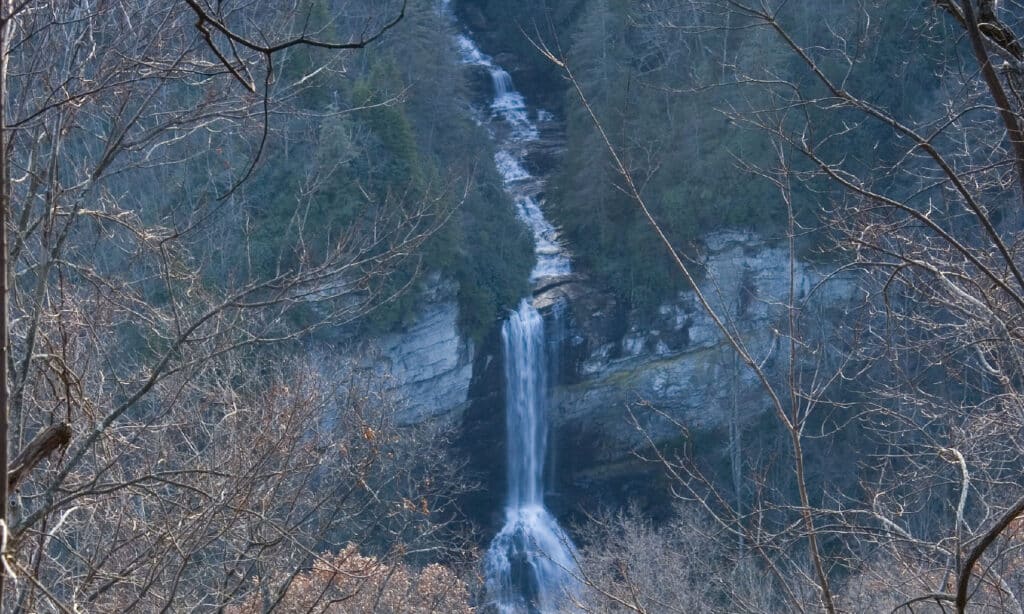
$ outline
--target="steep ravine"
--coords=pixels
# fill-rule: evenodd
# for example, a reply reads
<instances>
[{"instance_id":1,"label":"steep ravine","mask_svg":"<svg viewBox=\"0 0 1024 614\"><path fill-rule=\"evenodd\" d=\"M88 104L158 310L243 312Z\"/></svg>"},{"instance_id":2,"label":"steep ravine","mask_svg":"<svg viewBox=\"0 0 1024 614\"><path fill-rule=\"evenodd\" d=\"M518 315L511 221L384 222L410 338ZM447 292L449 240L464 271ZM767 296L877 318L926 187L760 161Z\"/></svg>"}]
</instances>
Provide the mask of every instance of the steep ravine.
<instances>
[{"instance_id":1,"label":"steep ravine","mask_svg":"<svg viewBox=\"0 0 1024 614\"><path fill-rule=\"evenodd\" d=\"M535 304L544 317L547 338L559 360L555 370L550 413L552 446L545 465L548 503L561 519L579 510L621 505L632 499L656 506L660 495L650 486L660 471L635 457L650 447L647 438L670 445L680 440L679 429L650 409L665 411L702 441L704 455L724 455L729 421L739 421L740 431L752 434L768 405L752 375L739 365L692 292L682 292L652 318L630 311L606 289L596 286L582 273L535 279ZM502 526L506 482L505 391L500 321L480 343L473 345L458 337L455 285L437 276L416 320L404 331L381 339L383 363L390 365L396 388L409 398L403 421L440 420L459 425L458 452L466 457L483 489L464 499L465 508L488 530ZM705 294L726 314L771 373L783 366L783 354L775 351L789 290L790 262L785 244L747 231L722 231L703 237L701 255ZM794 273L798 299L810 293L822 327L829 328L841 320L854 285L839 277L822 284L824 272L808 262L798 262ZM543 201L543 177L556 163L560 152L558 120L528 105L522 109L531 125L539 127L540 136L524 145L525 170L539 179L523 187L537 202ZM494 85L488 72L467 62L481 109L489 109ZM528 80L530 76L513 74L513 79Z\"/></svg>"}]
</instances>

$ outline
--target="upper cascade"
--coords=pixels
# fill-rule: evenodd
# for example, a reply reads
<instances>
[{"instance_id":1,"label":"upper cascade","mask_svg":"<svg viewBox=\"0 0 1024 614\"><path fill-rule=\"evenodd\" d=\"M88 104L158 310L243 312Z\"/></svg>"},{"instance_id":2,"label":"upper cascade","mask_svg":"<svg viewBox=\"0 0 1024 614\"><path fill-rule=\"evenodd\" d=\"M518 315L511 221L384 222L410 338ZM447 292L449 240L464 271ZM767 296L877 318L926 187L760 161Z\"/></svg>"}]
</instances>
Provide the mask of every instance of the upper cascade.
<instances>
[{"instance_id":1,"label":"upper cascade","mask_svg":"<svg viewBox=\"0 0 1024 614\"><path fill-rule=\"evenodd\" d=\"M461 34L456 37L456 44L464 64L479 66L487 69L490 74L494 90L494 97L491 104L492 132L497 128L504 134L497 138L498 148L495 154L495 164L502 177L506 191L512 196L519 217L531 229L535 242L536 263L531 275L531 281L535 283L544 278L565 276L571 273L571 262L567 252L560 242L557 229L543 214L541 192L542 182L528 172L526 162L529 146L540 139L539 123L550 120L551 114L539 110L533 118L522 94L515 89L511 75L480 50L469 37Z\"/></svg>"}]
</instances>

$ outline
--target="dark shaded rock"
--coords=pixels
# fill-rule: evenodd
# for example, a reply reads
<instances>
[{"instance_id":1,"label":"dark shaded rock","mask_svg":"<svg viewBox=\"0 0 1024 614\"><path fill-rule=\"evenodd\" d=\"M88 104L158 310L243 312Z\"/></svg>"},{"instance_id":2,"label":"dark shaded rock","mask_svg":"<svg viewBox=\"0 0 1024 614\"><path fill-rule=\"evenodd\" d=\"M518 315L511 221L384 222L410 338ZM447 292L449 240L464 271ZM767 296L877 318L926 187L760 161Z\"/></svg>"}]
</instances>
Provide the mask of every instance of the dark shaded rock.
<instances>
[{"instance_id":1,"label":"dark shaded rock","mask_svg":"<svg viewBox=\"0 0 1024 614\"><path fill-rule=\"evenodd\" d=\"M477 6L464 2L459 2L456 5L459 18L472 30L477 33L490 31L491 29L489 21L483 11Z\"/></svg>"},{"instance_id":2,"label":"dark shaded rock","mask_svg":"<svg viewBox=\"0 0 1024 614\"><path fill-rule=\"evenodd\" d=\"M486 67L477 65L465 65L466 76L466 80L470 90L470 100L476 105L482 108L488 107L494 94L494 85L490 72Z\"/></svg>"},{"instance_id":3,"label":"dark shaded rock","mask_svg":"<svg viewBox=\"0 0 1024 614\"><path fill-rule=\"evenodd\" d=\"M456 441L456 454L468 460L469 478L481 484L479 489L463 496L460 503L466 515L479 525L496 531L503 523L502 511L505 503L507 484L507 447L504 405L505 401L504 362L502 351L501 322L494 326L480 343L474 360L473 375L469 388L469 398Z\"/></svg>"}]
</instances>

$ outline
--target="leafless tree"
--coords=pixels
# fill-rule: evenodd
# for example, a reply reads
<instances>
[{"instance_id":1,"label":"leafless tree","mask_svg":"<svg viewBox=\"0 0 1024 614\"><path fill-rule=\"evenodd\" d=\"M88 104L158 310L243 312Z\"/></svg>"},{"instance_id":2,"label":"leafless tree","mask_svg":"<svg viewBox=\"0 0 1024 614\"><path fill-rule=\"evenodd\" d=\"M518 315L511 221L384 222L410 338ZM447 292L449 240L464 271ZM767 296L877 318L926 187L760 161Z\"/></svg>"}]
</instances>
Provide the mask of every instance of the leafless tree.
<instances>
[{"instance_id":1,"label":"leafless tree","mask_svg":"<svg viewBox=\"0 0 1024 614\"><path fill-rule=\"evenodd\" d=\"M787 211L791 254L799 230L793 211L793 185L819 198L823 222L835 243L834 260L853 275L866 297L859 316L842 339L814 339L807 304L792 291L783 311L782 343L787 347L783 373L770 373L716 303L707 297L692 265L658 224L620 144L608 135L565 55L554 46L541 48L563 71L604 142L622 185L743 364L760 380L789 445L791 491L771 492L771 481L750 478L757 495L750 509L739 512L715 482L686 461L655 452L686 497L698 501L723 532L741 535L788 608L797 611L855 611L883 606L894 611L1022 611L1017 525L1024 506L1020 460L1021 355L1020 320L1024 284L1018 255L1023 236L1017 206L1024 189L1019 23L1020 11L983 1L936 1L930 8L887 9L950 53L939 62L942 82L937 99L924 100L909 110L893 110L858 89L858 70L870 65L872 45L878 45L877 17L885 3L865 2L834 3L826 12L785 2L653 2L646 17L654 27L699 37L716 30L774 41L788 68L723 53L721 81L700 86L755 91L746 107L726 106L724 111L739 129L758 131L771 137L776 154L773 165L741 159L740 166L775 184ZM849 459L861 484L858 492L830 492L808 478L808 448L815 440L838 441L853 427L871 434L861 457ZM873 164L860 139L866 131L883 136L891 153ZM844 417L812 438L808 426L823 423L814 415L830 404ZM859 402L845 404L833 393L838 383ZM698 21L674 21L680 13L701 15Z\"/></svg>"},{"instance_id":2,"label":"leafless tree","mask_svg":"<svg viewBox=\"0 0 1024 614\"><path fill-rule=\"evenodd\" d=\"M304 193L295 195L297 244L283 247L276 269L260 272L224 265L226 249L245 254L244 184L257 171L278 118L301 121L291 102L318 75L344 73L347 50L362 48L393 28L405 16L405 2L371 3L48 2L11 0L0 5L0 208L6 231L0 234L0 392L0 464L10 479L0 481L0 608L13 611L120 611L223 606L250 593L254 577L264 598L274 603L322 548L381 547L385 535L410 549L426 548L434 521L447 518L430 454L413 458L413 434L391 428L386 410L395 403L354 379L330 389L302 369L270 369L249 349L296 339L317 325L345 323L390 300L403 287L388 280L447 217L439 196L375 195L351 224L333 232L315 248L305 241L303 207L330 166L309 164ZM325 52L319 62L288 73L288 58L305 48ZM327 24L310 18L319 4L333 9ZM312 315L298 327L288 319L299 308ZM337 424L328 429L325 416L334 411ZM395 553L378 552L379 561L391 561ZM318 116L346 112L334 106Z\"/></svg>"},{"instance_id":3,"label":"leafless tree","mask_svg":"<svg viewBox=\"0 0 1024 614\"><path fill-rule=\"evenodd\" d=\"M445 433L432 428L398 428L391 419L401 400L386 391L390 384L377 375L346 364L329 368L297 361L285 366L226 360L214 361L201 377L169 377L151 392L153 407L108 429L89 460L67 479L77 487L61 493L60 515L26 531L17 551L25 558L12 560L18 611L150 611L158 609L216 609L245 602L261 604L260 610L275 609L317 565L327 564L346 577L346 590L361 603L390 588L388 570L458 554L458 535L450 524L457 465L444 455ZM20 500L32 501L57 467L52 467L24 487ZM371 554L376 566L358 574L346 566ZM311 608L339 597L326 592L302 597Z\"/></svg>"}]
</instances>

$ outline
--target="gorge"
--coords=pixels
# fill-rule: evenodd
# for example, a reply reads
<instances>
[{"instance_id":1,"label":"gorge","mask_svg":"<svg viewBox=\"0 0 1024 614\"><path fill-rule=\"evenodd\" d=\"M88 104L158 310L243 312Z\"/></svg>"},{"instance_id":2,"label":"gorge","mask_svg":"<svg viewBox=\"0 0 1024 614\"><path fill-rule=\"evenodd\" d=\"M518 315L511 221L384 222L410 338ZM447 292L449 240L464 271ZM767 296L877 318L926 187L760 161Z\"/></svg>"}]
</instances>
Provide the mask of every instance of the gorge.
<instances>
[{"instance_id":1,"label":"gorge","mask_svg":"<svg viewBox=\"0 0 1024 614\"><path fill-rule=\"evenodd\" d=\"M498 144L494 160L519 214L534 236L537 256L531 279L535 293L531 301L545 324L544 360L550 360L547 387L548 452L537 461L556 517L570 520L579 510L622 506L634 500L655 508L663 504L649 485L662 474L658 468L637 458L651 443L674 442L681 436L676 425L637 405L641 401L666 412L708 442L703 454L727 464L731 437L745 437L769 407L753 376L735 363L732 352L691 291L683 290L649 316L630 306L602 283L570 268L568 257L540 207L546 192L543 177L560 146L560 120L543 110L532 109L512 85L512 78L464 32L456 37L456 48L476 87L477 115ZM498 531L506 523L505 496L513 491L513 450L507 447L505 413L512 390L506 390L508 334L497 322L489 335L475 343L462 337L457 328L456 286L440 275L427 279L427 291L416 318L403 330L378 339L383 359L409 406L400 416L405 423L439 420L459 426L458 453L465 454L484 491L467 496L466 507L477 521ZM719 230L703 236L697 258L704 275L701 289L730 319L771 370L784 366L775 348L789 291L790 263L786 244L748 230ZM853 298L854 285L848 277L829 276L829 267L798 259L795 271L795 289L818 312L822 327L834 327ZM516 313L521 322L537 322L520 308Z\"/></svg>"},{"instance_id":2,"label":"gorge","mask_svg":"<svg viewBox=\"0 0 1024 614\"><path fill-rule=\"evenodd\" d=\"M1024 1L594 0L110 0L72 3L18 0L0 12L0 413L0 612L439 614L773 614L777 612L1024 612L1024 387L1024 104Z\"/></svg>"},{"instance_id":3,"label":"gorge","mask_svg":"<svg viewBox=\"0 0 1024 614\"><path fill-rule=\"evenodd\" d=\"M572 584L567 573L574 564L569 539L554 517L570 520L581 510L639 502L658 515L665 502L651 485L661 479L661 469L636 457L654 443L672 442L681 436L676 425L637 405L639 401L664 410L708 442L703 454L724 464L767 408L758 382L734 362L731 350L690 291L682 291L650 318L623 304L613 292L571 268L567 253L541 208L545 195L544 164L558 148L558 120L548 112L531 108L513 86L512 77L464 33L457 36L455 45L477 88L478 116L498 145L493 159L521 218L535 238L536 262L530 277L535 293L477 345L461 339L455 327L454 287L436 277L418 319L402 334L389 335L385 355L412 407L403 420L441 419L458 425L462 434L458 447L485 488L469 496L465 507L482 525L498 531L486 558L488 596L503 612L548 610L561 588ZM717 231L703 237L700 255L708 296L730 318L771 369L781 366L773 349L789 291L790 257L785 245L749 231ZM801 298L811 294L824 324L838 320L853 291L848 279L836 278L824 284L828 269L801 261L796 266L796 288ZM554 506L554 515L545 507L545 494Z\"/></svg>"},{"instance_id":4,"label":"gorge","mask_svg":"<svg viewBox=\"0 0 1024 614\"><path fill-rule=\"evenodd\" d=\"M430 281L427 300L406 336L397 332L387 355L409 375L410 422L437 419L456 425L459 435L455 448L483 488L464 497L463 507L488 536L496 533L485 556L486 602L501 612L552 611L560 590L574 585L567 572L577 563L564 527L586 549L586 523L601 510L635 509L656 522L678 515L678 497L651 449L689 455L712 480L729 490L725 502L747 510L762 459L786 459L789 454L762 383L740 361L692 289L659 289L655 305L646 305L631 292L645 290L650 280L596 270L594 254L577 266L575 249L589 241L586 234L560 233L545 214L564 221L563 196L576 198L591 186L567 183L567 173L584 174L579 159L563 160L574 118L532 107L513 85L513 75L536 91L539 82L528 61L507 46L484 54L473 39L491 41L507 24L489 20L467 3L461 29L455 41L473 91L477 118L497 144L492 158L519 216L534 237L536 262L530 276L533 295L486 335L469 342L455 328L454 286L442 275ZM698 209L679 232L702 293L755 358L773 384L842 368L842 339L864 297L863 279L816 252L811 238L790 243L786 229L774 224L729 223L727 211L758 210L772 197L756 192L704 191L704 202L721 201L722 218L710 223ZM831 482L841 489L857 488L849 475L839 482L830 459L852 454L859 435L854 428L826 454L811 454L806 462L815 490ZM829 348L822 352L805 352L794 369L787 336L792 305L797 305L802 319L801 346ZM576 208L577 227L589 227L579 216L613 215L614 203L603 201L591 211ZM605 242L638 245L637 235L600 228ZM828 431L829 413L817 413L813 428ZM592 169L608 163L598 154L586 151ZM616 178L604 176L607 191L615 191ZM573 155L583 158L578 135Z\"/></svg>"}]
</instances>

